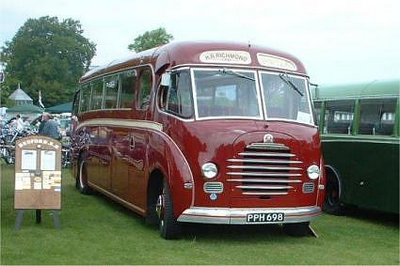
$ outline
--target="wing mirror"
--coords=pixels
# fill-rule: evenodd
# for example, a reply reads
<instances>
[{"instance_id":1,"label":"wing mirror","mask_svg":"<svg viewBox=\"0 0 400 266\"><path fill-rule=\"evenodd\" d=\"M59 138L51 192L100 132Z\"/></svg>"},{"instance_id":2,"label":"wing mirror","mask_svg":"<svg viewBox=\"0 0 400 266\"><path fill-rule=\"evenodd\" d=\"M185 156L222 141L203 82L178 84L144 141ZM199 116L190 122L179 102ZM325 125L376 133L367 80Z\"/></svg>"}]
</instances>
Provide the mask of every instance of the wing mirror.
<instances>
[{"instance_id":1,"label":"wing mirror","mask_svg":"<svg viewBox=\"0 0 400 266\"><path fill-rule=\"evenodd\" d=\"M170 84L171 80L171 76L170 72L166 72L162 74L161 80L161 84L160 85L162 86L166 86L167 88Z\"/></svg>"}]
</instances>

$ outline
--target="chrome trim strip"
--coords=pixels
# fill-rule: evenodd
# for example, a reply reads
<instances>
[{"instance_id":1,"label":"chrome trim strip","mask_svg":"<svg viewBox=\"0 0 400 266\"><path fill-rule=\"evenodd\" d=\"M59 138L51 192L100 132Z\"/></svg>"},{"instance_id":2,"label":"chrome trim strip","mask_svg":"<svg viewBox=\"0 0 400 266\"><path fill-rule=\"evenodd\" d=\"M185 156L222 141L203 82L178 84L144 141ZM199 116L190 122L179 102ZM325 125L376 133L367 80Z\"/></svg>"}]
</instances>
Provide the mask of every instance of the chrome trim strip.
<instances>
[{"instance_id":1,"label":"chrome trim strip","mask_svg":"<svg viewBox=\"0 0 400 266\"><path fill-rule=\"evenodd\" d=\"M287 153L262 153L244 152L240 152L242 153L238 153L238 155L243 156L247 156L264 157L293 157L297 156L295 154Z\"/></svg>"},{"instance_id":2,"label":"chrome trim strip","mask_svg":"<svg viewBox=\"0 0 400 266\"><path fill-rule=\"evenodd\" d=\"M169 135L162 131L163 129L162 124L156 122L143 120L123 119L116 119L106 118L102 119L101 118L97 119L93 119L87 120L81 123L77 127L77 129L84 126L103 126L120 127L139 128L151 130L162 135L168 139L176 147L188 168L190 173L190 178L192 182L193 186L191 206L193 206L194 202L194 198L195 184L193 176L192 171L186 157L183 154L181 150L175 142Z\"/></svg>"},{"instance_id":3,"label":"chrome trim strip","mask_svg":"<svg viewBox=\"0 0 400 266\"><path fill-rule=\"evenodd\" d=\"M237 188L246 189L252 189L269 190L269 189L273 190L290 189L294 187L290 186L276 185L265 185L267 186L261 185L239 185L235 187Z\"/></svg>"},{"instance_id":4,"label":"chrome trim strip","mask_svg":"<svg viewBox=\"0 0 400 266\"><path fill-rule=\"evenodd\" d=\"M302 170L302 168L294 167L287 167L275 166L277 167L271 166L260 166L254 165L256 166L242 165L230 165L226 167L230 169L251 169L268 170L277 170L288 171L292 170L294 171L298 170Z\"/></svg>"},{"instance_id":5,"label":"chrome trim strip","mask_svg":"<svg viewBox=\"0 0 400 266\"><path fill-rule=\"evenodd\" d=\"M182 64L175 66L170 69L174 69L184 67L210 67L214 68L229 67L235 69L248 69L262 71L264 71L281 74L282 72L306 78L308 78L308 75L304 73L300 72L295 72L287 70L278 69L265 67L260 65L255 66L247 65L242 65L222 64L209 64L189 63L185 63L187 64Z\"/></svg>"},{"instance_id":6,"label":"chrome trim strip","mask_svg":"<svg viewBox=\"0 0 400 266\"><path fill-rule=\"evenodd\" d=\"M267 173L249 172L228 172L227 175L238 176L254 176L258 177L262 176L271 177L298 177L302 175L298 173L297 174L283 173Z\"/></svg>"},{"instance_id":7,"label":"chrome trim strip","mask_svg":"<svg viewBox=\"0 0 400 266\"><path fill-rule=\"evenodd\" d=\"M286 195L289 193L287 192L244 192L241 194L245 195L258 196L281 196Z\"/></svg>"},{"instance_id":8,"label":"chrome trim strip","mask_svg":"<svg viewBox=\"0 0 400 266\"><path fill-rule=\"evenodd\" d=\"M96 190L101 192L101 193L105 194L114 200L120 203L128 208L141 213L144 214L145 212L145 210L131 203L124 200L112 193L88 181L89 186Z\"/></svg>"},{"instance_id":9,"label":"chrome trim strip","mask_svg":"<svg viewBox=\"0 0 400 266\"><path fill-rule=\"evenodd\" d=\"M277 223L292 223L307 222L312 220L321 213L321 208L317 206L308 206L310 207L276 208L226 208L218 207L214 208L200 207L192 207L185 210L178 218L178 222L200 223L215 224L257 224L255 223L247 223L246 218L247 214L258 213L283 213L286 219L282 222L274 222ZM266 224L269 222L261 222L260 224Z\"/></svg>"},{"instance_id":10,"label":"chrome trim strip","mask_svg":"<svg viewBox=\"0 0 400 266\"><path fill-rule=\"evenodd\" d=\"M78 129L85 126L101 126L122 127L139 128L152 130L159 131L161 132L163 129L163 125L159 123L152 121L140 120L128 119L106 118L97 118L93 119L87 120L79 124L76 129Z\"/></svg>"},{"instance_id":11,"label":"chrome trim strip","mask_svg":"<svg viewBox=\"0 0 400 266\"><path fill-rule=\"evenodd\" d=\"M289 149L288 147L284 146L278 146L256 145L251 144L246 146L247 149L258 150L277 150L288 151Z\"/></svg>"},{"instance_id":12,"label":"chrome trim strip","mask_svg":"<svg viewBox=\"0 0 400 266\"><path fill-rule=\"evenodd\" d=\"M301 183L302 181L298 179L294 180L282 179L260 179L250 178L248 179L227 179L228 182L245 182L262 183Z\"/></svg>"},{"instance_id":13,"label":"chrome trim strip","mask_svg":"<svg viewBox=\"0 0 400 266\"><path fill-rule=\"evenodd\" d=\"M228 159L227 162L240 163L257 163L276 164L301 164L304 162L300 161L281 160L272 160L254 159Z\"/></svg>"}]
</instances>

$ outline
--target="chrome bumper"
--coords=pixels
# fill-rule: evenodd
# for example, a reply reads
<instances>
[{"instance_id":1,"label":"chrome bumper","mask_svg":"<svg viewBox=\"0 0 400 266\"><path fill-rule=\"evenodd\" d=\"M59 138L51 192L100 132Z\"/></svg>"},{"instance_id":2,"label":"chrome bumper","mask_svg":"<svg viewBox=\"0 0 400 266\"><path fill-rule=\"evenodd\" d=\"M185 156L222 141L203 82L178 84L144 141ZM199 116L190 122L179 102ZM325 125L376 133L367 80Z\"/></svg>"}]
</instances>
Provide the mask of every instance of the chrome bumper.
<instances>
[{"instance_id":1,"label":"chrome bumper","mask_svg":"<svg viewBox=\"0 0 400 266\"><path fill-rule=\"evenodd\" d=\"M212 224L262 224L285 223L291 223L308 222L312 220L321 213L321 208L316 206L311 206L309 207L287 208L217 208L193 207L186 209L178 218L179 222L199 223ZM283 222L247 222L247 214L252 214L254 213L284 213L285 217Z\"/></svg>"}]
</instances>

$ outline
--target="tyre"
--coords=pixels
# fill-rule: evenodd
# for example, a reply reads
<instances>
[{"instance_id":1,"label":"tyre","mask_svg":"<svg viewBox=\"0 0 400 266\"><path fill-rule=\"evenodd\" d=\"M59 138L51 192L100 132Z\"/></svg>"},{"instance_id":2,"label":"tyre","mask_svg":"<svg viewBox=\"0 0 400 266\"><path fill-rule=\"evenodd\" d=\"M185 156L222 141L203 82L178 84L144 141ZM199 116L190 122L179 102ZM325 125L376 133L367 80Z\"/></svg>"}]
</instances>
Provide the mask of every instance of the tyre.
<instances>
[{"instance_id":1,"label":"tyre","mask_svg":"<svg viewBox=\"0 0 400 266\"><path fill-rule=\"evenodd\" d=\"M340 200L340 182L338 177L333 173L332 173L328 175L328 176L326 184L326 192L325 199L323 207L323 211L327 213L335 215L339 215L341 214L343 209L342 208Z\"/></svg>"},{"instance_id":2,"label":"tyre","mask_svg":"<svg viewBox=\"0 0 400 266\"><path fill-rule=\"evenodd\" d=\"M145 220L146 224L154 226L159 225L159 216L157 212L157 204L159 197L161 194L163 187L163 182L161 179L161 182L153 184L151 181L149 185L151 187L148 189L147 206L147 214Z\"/></svg>"},{"instance_id":3,"label":"tyre","mask_svg":"<svg viewBox=\"0 0 400 266\"><path fill-rule=\"evenodd\" d=\"M285 233L291 236L298 237L303 237L309 235L310 230L309 227L309 222L305 222L301 223L294 223L284 224L284 229Z\"/></svg>"},{"instance_id":4,"label":"tyre","mask_svg":"<svg viewBox=\"0 0 400 266\"><path fill-rule=\"evenodd\" d=\"M88 186L86 164L84 159L81 159L79 162L78 177L77 175L76 182L76 188L83 194L90 194L92 193L92 189Z\"/></svg>"},{"instance_id":5,"label":"tyre","mask_svg":"<svg viewBox=\"0 0 400 266\"><path fill-rule=\"evenodd\" d=\"M180 225L174 217L173 212L173 205L171 196L169 188L167 183L164 179L163 188L157 200L156 208L156 212L159 218L159 226L160 234L163 238L168 239L174 239L178 238L181 232Z\"/></svg>"}]
</instances>

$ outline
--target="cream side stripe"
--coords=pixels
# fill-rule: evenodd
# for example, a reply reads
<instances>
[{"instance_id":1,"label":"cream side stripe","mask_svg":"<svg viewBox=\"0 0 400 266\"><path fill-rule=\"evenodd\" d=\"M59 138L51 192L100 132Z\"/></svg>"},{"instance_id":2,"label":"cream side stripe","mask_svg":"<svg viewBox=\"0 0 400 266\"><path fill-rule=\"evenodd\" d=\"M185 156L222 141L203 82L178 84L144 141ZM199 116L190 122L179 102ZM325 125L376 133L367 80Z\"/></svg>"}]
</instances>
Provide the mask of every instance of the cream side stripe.
<instances>
[{"instance_id":1,"label":"cream side stripe","mask_svg":"<svg viewBox=\"0 0 400 266\"><path fill-rule=\"evenodd\" d=\"M124 127L141 128L146 129L150 129L158 131L162 131L163 127L162 124L156 122L150 121L141 120L123 119L111 119L97 118L99 119L94 119L88 120L79 124L77 128L77 129L81 127L88 126L105 126Z\"/></svg>"}]
</instances>

